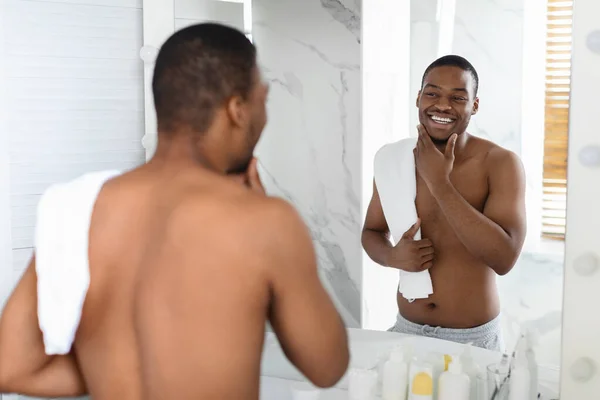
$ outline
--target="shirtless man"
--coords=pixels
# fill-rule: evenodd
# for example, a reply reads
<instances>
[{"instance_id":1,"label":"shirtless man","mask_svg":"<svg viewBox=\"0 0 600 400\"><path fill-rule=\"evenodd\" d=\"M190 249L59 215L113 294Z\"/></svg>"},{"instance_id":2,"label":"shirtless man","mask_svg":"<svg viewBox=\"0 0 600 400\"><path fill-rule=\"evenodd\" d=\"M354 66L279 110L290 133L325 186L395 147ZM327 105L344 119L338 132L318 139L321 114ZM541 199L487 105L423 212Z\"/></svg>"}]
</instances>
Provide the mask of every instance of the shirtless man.
<instances>
[{"instance_id":1,"label":"shirtless man","mask_svg":"<svg viewBox=\"0 0 600 400\"><path fill-rule=\"evenodd\" d=\"M417 100L419 112L418 142L414 152L417 177L416 207L419 218L394 247L389 240L390 232L384 216L376 185L368 209L362 236L363 247L370 257L381 266L413 272L430 270L434 292L429 298L409 302L398 292L397 299L399 311L396 324L390 330L396 332L430 336L463 343L471 342L476 346L497 350L503 347L499 317L500 308L496 282L496 275L505 275L513 268L520 254L526 233L525 194L525 179L522 164L515 154L489 141L473 136L466 132L471 116L477 113L479 105L477 72L468 61L458 56L445 56L432 63L425 72ZM423 240L412 240L420 226Z\"/></svg>"},{"instance_id":2,"label":"shirtless man","mask_svg":"<svg viewBox=\"0 0 600 400\"><path fill-rule=\"evenodd\" d=\"M5 308L0 325L0 391L47 397L70 396L89 393L94 400L218 399L259 399L260 362L266 321L270 321L287 357L315 386L332 387L345 373L349 359L346 332L341 319L318 278L315 255L307 229L294 209L282 200L265 196L252 154L266 121L265 103L268 90L257 69L255 48L241 32L216 24L200 24L177 32L164 44L156 61L153 88L159 131L157 152L150 162L105 183L96 202L91 225L89 255L91 281L71 355L46 357L36 317L36 275L34 258ZM225 174L239 174L247 185L243 185Z\"/></svg>"}]
</instances>

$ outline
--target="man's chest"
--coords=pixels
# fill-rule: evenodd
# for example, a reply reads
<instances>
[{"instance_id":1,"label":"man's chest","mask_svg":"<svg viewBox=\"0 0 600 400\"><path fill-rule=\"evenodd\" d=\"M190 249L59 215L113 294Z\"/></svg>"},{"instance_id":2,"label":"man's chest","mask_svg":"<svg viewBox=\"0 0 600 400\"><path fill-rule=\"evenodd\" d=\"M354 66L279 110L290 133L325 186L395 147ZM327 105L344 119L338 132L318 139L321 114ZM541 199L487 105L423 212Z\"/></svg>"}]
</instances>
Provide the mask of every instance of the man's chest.
<instances>
[{"instance_id":1,"label":"man's chest","mask_svg":"<svg viewBox=\"0 0 600 400\"><path fill-rule=\"evenodd\" d=\"M455 168L450 175L450 180L452 184L461 197L473 207L481 212L483 211L489 192L488 175L482 168L474 168ZM415 202L418 215L424 223L428 223L437 222L442 217L443 213L438 203L425 182L417 172L417 193Z\"/></svg>"}]
</instances>

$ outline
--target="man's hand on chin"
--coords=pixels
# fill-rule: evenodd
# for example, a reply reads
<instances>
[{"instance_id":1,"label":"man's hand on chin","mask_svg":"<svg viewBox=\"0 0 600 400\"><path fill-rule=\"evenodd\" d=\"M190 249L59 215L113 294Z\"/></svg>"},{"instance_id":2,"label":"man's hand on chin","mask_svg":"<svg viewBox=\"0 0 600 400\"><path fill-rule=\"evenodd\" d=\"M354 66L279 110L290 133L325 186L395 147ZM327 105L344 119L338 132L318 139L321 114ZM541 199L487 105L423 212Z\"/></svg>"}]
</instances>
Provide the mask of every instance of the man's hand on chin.
<instances>
[{"instance_id":1,"label":"man's hand on chin","mask_svg":"<svg viewBox=\"0 0 600 400\"><path fill-rule=\"evenodd\" d=\"M228 176L235 181L246 186L251 190L258 194L265 195L266 197L266 192L260 178L258 170L258 159L254 157L251 161L246 172L239 174L232 174Z\"/></svg>"},{"instance_id":2,"label":"man's hand on chin","mask_svg":"<svg viewBox=\"0 0 600 400\"><path fill-rule=\"evenodd\" d=\"M453 168L454 160L454 150L457 138L457 133L452 134L443 153L437 148L431 139L426 129L423 125L418 125L418 138L417 145L414 150L416 168L419 173L431 191L449 181L450 174Z\"/></svg>"}]
</instances>

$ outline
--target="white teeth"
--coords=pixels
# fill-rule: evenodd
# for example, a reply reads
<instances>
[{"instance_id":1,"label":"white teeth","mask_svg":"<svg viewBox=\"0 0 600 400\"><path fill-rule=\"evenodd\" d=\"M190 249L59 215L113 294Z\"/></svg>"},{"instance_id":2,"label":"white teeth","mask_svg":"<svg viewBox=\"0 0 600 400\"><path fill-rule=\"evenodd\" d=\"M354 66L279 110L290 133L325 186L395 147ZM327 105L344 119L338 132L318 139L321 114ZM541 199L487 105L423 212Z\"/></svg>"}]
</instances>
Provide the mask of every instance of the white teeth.
<instances>
[{"instance_id":1,"label":"white teeth","mask_svg":"<svg viewBox=\"0 0 600 400\"><path fill-rule=\"evenodd\" d=\"M448 118L443 118L435 116L431 116L431 119L437 123L448 124L453 122L453 120Z\"/></svg>"}]
</instances>

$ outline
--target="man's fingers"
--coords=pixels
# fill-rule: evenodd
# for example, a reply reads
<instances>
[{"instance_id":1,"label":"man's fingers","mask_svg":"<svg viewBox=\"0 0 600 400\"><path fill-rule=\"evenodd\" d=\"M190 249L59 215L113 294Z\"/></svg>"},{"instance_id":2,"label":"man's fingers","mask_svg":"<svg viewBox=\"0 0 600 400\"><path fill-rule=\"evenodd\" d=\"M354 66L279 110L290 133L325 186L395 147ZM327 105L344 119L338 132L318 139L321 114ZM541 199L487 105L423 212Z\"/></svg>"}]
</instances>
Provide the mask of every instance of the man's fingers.
<instances>
[{"instance_id":1,"label":"man's fingers","mask_svg":"<svg viewBox=\"0 0 600 400\"><path fill-rule=\"evenodd\" d=\"M417 127L419 134L419 141L423 147L426 147L433 144L429 135L425 127L421 124L420 123Z\"/></svg>"},{"instance_id":2,"label":"man's fingers","mask_svg":"<svg viewBox=\"0 0 600 400\"><path fill-rule=\"evenodd\" d=\"M433 266L433 262L431 261L427 261L421 265L421 271L424 271L429 269Z\"/></svg>"},{"instance_id":3,"label":"man's fingers","mask_svg":"<svg viewBox=\"0 0 600 400\"><path fill-rule=\"evenodd\" d=\"M248 183L251 189L257 192L262 194L266 194L264 187L261 182L258 170L258 160L255 158L253 158L249 165L247 175L248 179Z\"/></svg>"},{"instance_id":4,"label":"man's fingers","mask_svg":"<svg viewBox=\"0 0 600 400\"><path fill-rule=\"evenodd\" d=\"M421 272L430 269L433 265L433 261L431 260L427 260L429 261L420 261L414 264L414 267L410 270L413 272Z\"/></svg>"},{"instance_id":5,"label":"man's fingers","mask_svg":"<svg viewBox=\"0 0 600 400\"><path fill-rule=\"evenodd\" d=\"M229 179L239 184L246 185L247 185L247 178L246 174L236 174L234 175L232 174L227 176Z\"/></svg>"},{"instance_id":6,"label":"man's fingers","mask_svg":"<svg viewBox=\"0 0 600 400\"><path fill-rule=\"evenodd\" d=\"M423 133L421 129L421 125L418 125L417 128L418 132L417 143L416 149L417 147L417 151L421 150L424 145L423 138Z\"/></svg>"},{"instance_id":7,"label":"man's fingers","mask_svg":"<svg viewBox=\"0 0 600 400\"><path fill-rule=\"evenodd\" d=\"M410 227L403 235L402 238L408 239L412 239L415 236L419 229L421 224L421 220L417 218L417 222Z\"/></svg>"},{"instance_id":8,"label":"man's fingers","mask_svg":"<svg viewBox=\"0 0 600 400\"><path fill-rule=\"evenodd\" d=\"M421 258L421 263L423 264L434 260L435 256L432 252L431 254L426 255Z\"/></svg>"},{"instance_id":9,"label":"man's fingers","mask_svg":"<svg viewBox=\"0 0 600 400\"><path fill-rule=\"evenodd\" d=\"M450 138L446 146L445 152L445 156L450 159L454 159L454 151L457 138L458 135L455 132Z\"/></svg>"},{"instance_id":10,"label":"man's fingers","mask_svg":"<svg viewBox=\"0 0 600 400\"><path fill-rule=\"evenodd\" d=\"M422 248L431 247L433 246L433 244L430 239L422 239L414 242L416 244L418 248Z\"/></svg>"},{"instance_id":11,"label":"man's fingers","mask_svg":"<svg viewBox=\"0 0 600 400\"><path fill-rule=\"evenodd\" d=\"M249 182L252 184L260 181L259 172L258 174L257 159L253 158L250 163L248 169L247 173Z\"/></svg>"},{"instance_id":12,"label":"man's fingers","mask_svg":"<svg viewBox=\"0 0 600 400\"><path fill-rule=\"evenodd\" d=\"M430 246L431 247L420 248L418 252L418 254L422 257L428 256L429 255L434 254L434 248Z\"/></svg>"}]
</instances>

